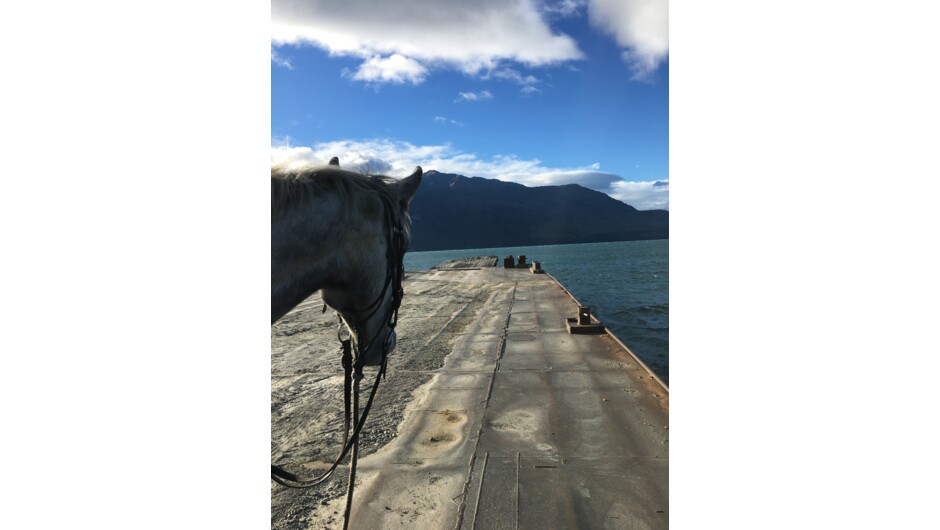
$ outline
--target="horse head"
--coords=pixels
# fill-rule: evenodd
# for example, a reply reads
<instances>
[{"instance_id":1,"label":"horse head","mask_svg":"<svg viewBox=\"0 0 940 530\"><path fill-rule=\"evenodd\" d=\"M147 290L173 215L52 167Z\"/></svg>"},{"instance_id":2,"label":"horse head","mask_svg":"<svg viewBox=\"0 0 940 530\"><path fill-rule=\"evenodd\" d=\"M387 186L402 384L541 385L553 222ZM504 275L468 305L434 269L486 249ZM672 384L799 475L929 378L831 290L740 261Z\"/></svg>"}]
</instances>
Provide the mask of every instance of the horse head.
<instances>
[{"instance_id":1,"label":"horse head","mask_svg":"<svg viewBox=\"0 0 940 530\"><path fill-rule=\"evenodd\" d=\"M397 336L394 328L397 322L397 312L402 300L403 260L410 236L410 223L408 217L408 207L422 180L422 169L417 166L410 176L398 181L381 177L372 177L386 183L388 194L365 195L359 199L360 221L355 230L356 236L347 248L347 263L352 269L351 282L344 285L326 286L322 289L322 296L325 303L339 312L349 331L358 356L356 362L366 366L377 366L383 364L385 356L397 346Z\"/></svg>"},{"instance_id":2,"label":"horse head","mask_svg":"<svg viewBox=\"0 0 940 530\"><path fill-rule=\"evenodd\" d=\"M382 176L368 176L340 169L335 157L324 167L293 170L278 166L272 167L272 324L319 289L325 303L337 311L350 331L352 343L358 353L357 364L372 366L383 364L386 355L395 347L397 339L394 329L402 296L403 259L410 237L409 205L422 180L422 169L418 166L411 175L399 180Z\"/></svg>"}]
</instances>

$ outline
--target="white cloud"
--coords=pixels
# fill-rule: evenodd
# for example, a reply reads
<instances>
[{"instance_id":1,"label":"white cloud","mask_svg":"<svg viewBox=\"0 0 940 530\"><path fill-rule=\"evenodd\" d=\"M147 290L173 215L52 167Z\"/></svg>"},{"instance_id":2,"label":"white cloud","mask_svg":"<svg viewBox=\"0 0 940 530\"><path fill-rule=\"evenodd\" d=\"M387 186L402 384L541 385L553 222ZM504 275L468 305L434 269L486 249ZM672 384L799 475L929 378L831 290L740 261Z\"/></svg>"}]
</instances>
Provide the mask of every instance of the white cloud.
<instances>
[{"instance_id":1,"label":"white cloud","mask_svg":"<svg viewBox=\"0 0 940 530\"><path fill-rule=\"evenodd\" d=\"M609 194L614 198L631 205L640 210L657 209L668 209L669 205L669 180L631 182L625 181L614 182L611 187L613 191Z\"/></svg>"},{"instance_id":2,"label":"white cloud","mask_svg":"<svg viewBox=\"0 0 940 530\"><path fill-rule=\"evenodd\" d=\"M407 82L418 84L422 82L427 74L427 69L417 62L399 54L393 54L387 58L375 57L367 59L351 77L354 79L374 83L386 82L400 84Z\"/></svg>"},{"instance_id":3,"label":"white cloud","mask_svg":"<svg viewBox=\"0 0 940 530\"><path fill-rule=\"evenodd\" d=\"M541 92L541 90L534 86L530 85L524 85L520 90L521 93L528 95L528 94L539 93Z\"/></svg>"},{"instance_id":4,"label":"white cloud","mask_svg":"<svg viewBox=\"0 0 940 530\"><path fill-rule=\"evenodd\" d=\"M289 60L279 55L276 50L272 46L271 53L271 60L274 64L288 69L289 70L293 70L293 66Z\"/></svg>"},{"instance_id":5,"label":"white cloud","mask_svg":"<svg viewBox=\"0 0 940 530\"><path fill-rule=\"evenodd\" d=\"M516 70L511 68L501 68L487 74L484 79L494 78L506 80L517 84L522 85L520 91L524 94L529 94L541 92L535 85L541 81L532 75L524 75Z\"/></svg>"},{"instance_id":6,"label":"white cloud","mask_svg":"<svg viewBox=\"0 0 940 530\"><path fill-rule=\"evenodd\" d=\"M498 67L503 61L513 61L530 66L548 65L584 58L571 36L554 33L544 19L537 0L437 0L433 2L422 0L348 0L340 3L323 0L271 0L272 42L276 45L313 44L333 54L363 58L365 62L353 78L376 82L420 82L426 74L403 76L402 70L387 62L397 55L406 60L412 73L417 65L426 70L430 67L449 67L471 74Z\"/></svg>"},{"instance_id":7,"label":"white cloud","mask_svg":"<svg viewBox=\"0 0 940 530\"><path fill-rule=\"evenodd\" d=\"M647 79L650 75L668 55L668 0L591 0L588 8L589 18L592 25L614 36L618 44L625 48L622 57L630 66L634 79Z\"/></svg>"},{"instance_id":8,"label":"white cloud","mask_svg":"<svg viewBox=\"0 0 940 530\"><path fill-rule=\"evenodd\" d=\"M463 101L468 101L472 102L477 101L492 99L493 97L492 93L486 90L484 90L478 93L470 92L458 92L458 98L454 101L458 102Z\"/></svg>"},{"instance_id":9,"label":"white cloud","mask_svg":"<svg viewBox=\"0 0 940 530\"><path fill-rule=\"evenodd\" d=\"M563 17L575 16L581 8L587 3L587 0L543 0L539 8L543 12L552 15Z\"/></svg>"},{"instance_id":10,"label":"white cloud","mask_svg":"<svg viewBox=\"0 0 940 530\"><path fill-rule=\"evenodd\" d=\"M434 119L435 122L444 125L453 125L459 127L463 127L464 123L459 121L444 117L445 116L435 116Z\"/></svg>"},{"instance_id":11,"label":"white cloud","mask_svg":"<svg viewBox=\"0 0 940 530\"><path fill-rule=\"evenodd\" d=\"M578 184L607 194L639 209L668 209L668 180L653 182L626 182L617 174L600 171L599 163L573 168L555 168L544 166L539 159L526 160L510 155L501 155L485 160L472 153L464 153L448 145L432 145L418 146L405 142L380 139L363 141L344 140L320 143L310 147L292 147L286 141L272 147L272 162L296 166L326 164L332 156L338 156L342 167L356 171L379 173L397 177L408 176L418 164L427 170L490 178L532 186Z\"/></svg>"},{"instance_id":12,"label":"white cloud","mask_svg":"<svg viewBox=\"0 0 940 530\"><path fill-rule=\"evenodd\" d=\"M523 75L519 72L511 68L504 68L493 71L490 75L496 78L508 80L523 85L531 85L539 82L538 79L531 75Z\"/></svg>"}]
</instances>

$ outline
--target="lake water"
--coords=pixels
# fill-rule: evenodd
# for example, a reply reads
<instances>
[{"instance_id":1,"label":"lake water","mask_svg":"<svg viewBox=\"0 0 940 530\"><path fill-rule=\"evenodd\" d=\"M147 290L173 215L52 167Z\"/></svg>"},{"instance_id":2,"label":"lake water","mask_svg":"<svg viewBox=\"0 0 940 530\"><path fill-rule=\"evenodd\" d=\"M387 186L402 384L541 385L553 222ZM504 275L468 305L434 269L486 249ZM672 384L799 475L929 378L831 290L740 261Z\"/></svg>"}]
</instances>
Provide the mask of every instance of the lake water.
<instances>
[{"instance_id":1,"label":"lake water","mask_svg":"<svg viewBox=\"0 0 940 530\"><path fill-rule=\"evenodd\" d=\"M584 244L410 252L405 255L405 268L411 270L428 269L445 261L460 258L493 255L498 256L501 267L503 257L525 255L528 262L539 261L542 267L563 285L583 304L591 306L595 315L655 372L668 384L669 315L668 290L668 240Z\"/></svg>"}]
</instances>

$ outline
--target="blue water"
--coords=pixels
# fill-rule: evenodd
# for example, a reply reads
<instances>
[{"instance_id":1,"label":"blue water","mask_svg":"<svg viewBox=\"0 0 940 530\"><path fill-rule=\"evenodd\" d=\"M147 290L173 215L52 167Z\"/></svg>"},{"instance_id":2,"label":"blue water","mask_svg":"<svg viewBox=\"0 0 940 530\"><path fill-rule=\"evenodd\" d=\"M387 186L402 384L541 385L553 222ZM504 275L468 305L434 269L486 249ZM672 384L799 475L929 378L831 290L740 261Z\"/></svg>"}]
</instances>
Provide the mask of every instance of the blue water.
<instances>
[{"instance_id":1,"label":"blue water","mask_svg":"<svg viewBox=\"0 0 940 530\"><path fill-rule=\"evenodd\" d=\"M583 244L412 252L405 254L405 267L409 270L427 269L450 259L491 255L497 256L501 266L503 257L525 255L528 262L539 261L542 267L568 289L582 304L589 305L601 321L607 326L658 375L668 384L669 311L668 294L668 240Z\"/></svg>"}]
</instances>

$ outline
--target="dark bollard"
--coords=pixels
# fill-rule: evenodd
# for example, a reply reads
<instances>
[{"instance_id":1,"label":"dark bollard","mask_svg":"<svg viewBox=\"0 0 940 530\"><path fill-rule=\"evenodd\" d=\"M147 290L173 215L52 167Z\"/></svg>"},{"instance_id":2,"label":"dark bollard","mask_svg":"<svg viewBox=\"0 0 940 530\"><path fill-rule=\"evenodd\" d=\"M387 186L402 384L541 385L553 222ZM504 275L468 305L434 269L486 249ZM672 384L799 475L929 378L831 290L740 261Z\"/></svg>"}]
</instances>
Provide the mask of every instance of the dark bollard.
<instances>
[{"instance_id":1,"label":"dark bollard","mask_svg":"<svg viewBox=\"0 0 940 530\"><path fill-rule=\"evenodd\" d=\"M578 311L578 325L587 325L591 324L590 307L586 306L579 306Z\"/></svg>"},{"instance_id":2,"label":"dark bollard","mask_svg":"<svg viewBox=\"0 0 940 530\"><path fill-rule=\"evenodd\" d=\"M605 327L598 321L592 320L590 307L586 306L579 306L578 309L577 317L573 318L566 318L566 327L569 334L601 334L606 332Z\"/></svg>"},{"instance_id":3,"label":"dark bollard","mask_svg":"<svg viewBox=\"0 0 940 530\"><path fill-rule=\"evenodd\" d=\"M504 257L504 268L514 268L514 257L511 255Z\"/></svg>"},{"instance_id":4,"label":"dark bollard","mask_svg":"<svg viewBox=\"0 0 940 530\"><path fill-rule=\"evenodd\" d=\"M527 268L528 266L526 262L526 256L521 254L518 258L518 268Z\"/></svg>"}]
</instances>

